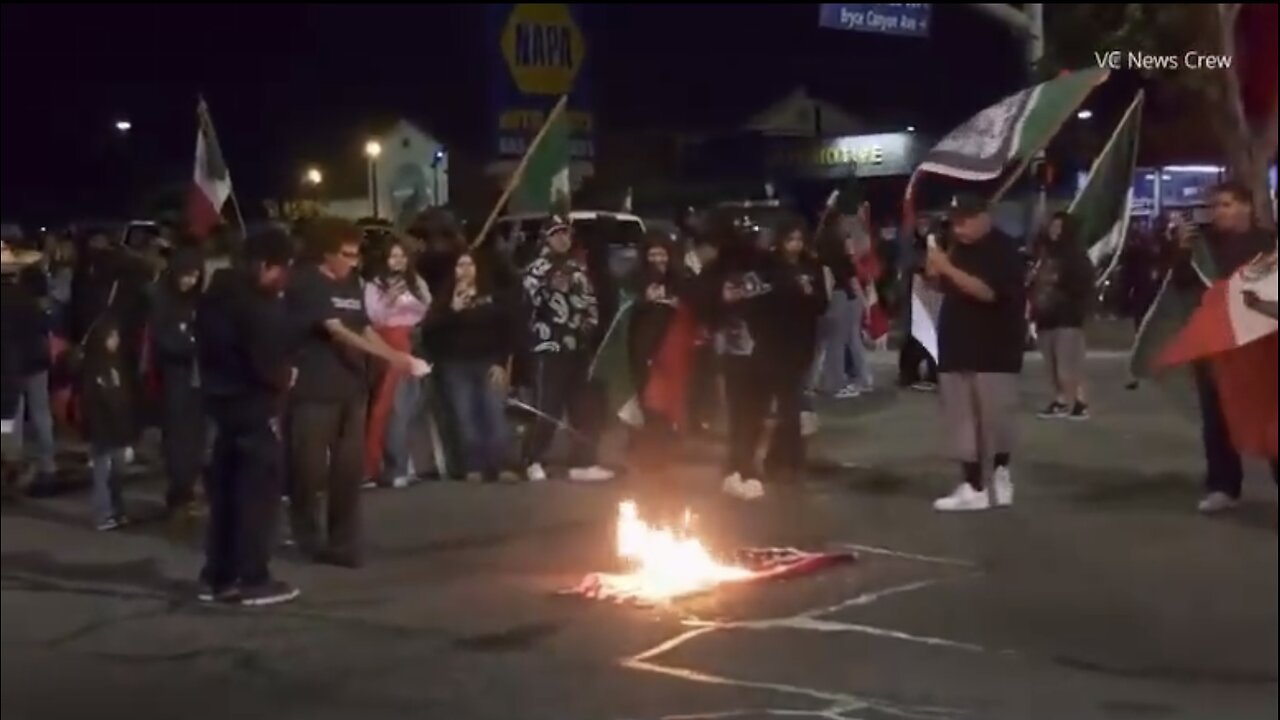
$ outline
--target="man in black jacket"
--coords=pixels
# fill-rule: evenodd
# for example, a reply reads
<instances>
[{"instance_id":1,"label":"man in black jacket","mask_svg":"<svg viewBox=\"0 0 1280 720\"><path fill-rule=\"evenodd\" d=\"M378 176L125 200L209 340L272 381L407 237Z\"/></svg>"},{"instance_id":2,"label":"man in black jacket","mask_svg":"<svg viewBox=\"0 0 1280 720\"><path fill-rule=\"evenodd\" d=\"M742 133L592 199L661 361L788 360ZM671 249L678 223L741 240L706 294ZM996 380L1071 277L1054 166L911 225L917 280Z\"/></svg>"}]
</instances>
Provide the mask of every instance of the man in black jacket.
<instances>
[{"instance_id":1,"label":"man in black jacket","mask_svg":"<svg viewBox=\"0 0 1280 720\"><path fill-rule=\"evenodd\" d=\"M196 337L205 405L217 429L211 466L205 478L210 514L201 600L257 606L286 602L298 597L298 589L272 578L268 566L282 488L282 447L279 418L282 396L292 383L296 372L288 365L289 333L281 296L293 257L292 241L283 231L269 230L247 240L245 266L218 271L197 308Z\"/></svg>"},{"instance_id":2,"label":"man in black jacket","mask_svg":"<svg viewBox=\"0 0 1280 720\"><path fill-rule=\"evenodd\" d=\"M169 512L191 511L194 500L194 487L203 465L205 454L205 424L200 399L200 380L196 361L195 314L203 288L204 256L193 247L178 247L171 256L165 273L155 287L150 306L151 358L160 379L162 445L169 485L166 499Z\"/></svg>"}]
</instances>

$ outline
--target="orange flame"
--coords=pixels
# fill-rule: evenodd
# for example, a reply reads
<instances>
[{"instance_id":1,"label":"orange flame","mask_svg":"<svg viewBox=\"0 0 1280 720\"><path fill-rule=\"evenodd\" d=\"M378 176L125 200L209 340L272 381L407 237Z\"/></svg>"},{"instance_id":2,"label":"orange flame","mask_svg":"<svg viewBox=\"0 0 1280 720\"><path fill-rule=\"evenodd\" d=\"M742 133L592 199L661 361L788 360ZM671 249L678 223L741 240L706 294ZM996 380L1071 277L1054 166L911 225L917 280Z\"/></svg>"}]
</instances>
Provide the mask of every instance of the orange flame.
<instances>
[{"instance_id":1,"label":"orange flame","mask_svg":"<svg viewBox=\"0 0 1280 720\"><path fill-rule=\"evenodd\" d=\"M610 577L616 592L647 601L657 602L703 591L723 582L742 580L752 575L747 568L718 562L698 539L687 534L692 517L686 509L684 526L681 530L652 526L640 518L635 501L620 502L617 530L617 553L632 567L630 572Z\"/></svg>"}]
</instances>

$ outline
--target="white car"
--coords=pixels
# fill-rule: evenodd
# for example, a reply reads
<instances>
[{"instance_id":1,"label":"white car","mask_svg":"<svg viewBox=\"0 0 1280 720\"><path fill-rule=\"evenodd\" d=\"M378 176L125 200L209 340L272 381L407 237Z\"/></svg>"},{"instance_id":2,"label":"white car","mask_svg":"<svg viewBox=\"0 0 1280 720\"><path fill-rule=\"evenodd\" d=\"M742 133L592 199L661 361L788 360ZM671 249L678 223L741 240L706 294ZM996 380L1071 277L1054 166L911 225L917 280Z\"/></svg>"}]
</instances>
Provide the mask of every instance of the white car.
<instances>
[{"instance_id":1,"label":"white car","mask_svg":"<svg viewBox=\"0 0 1280 720\"><path fill-rule=\"evenodd\" d=\"M598 232L606 234L610 250L610 267L613 277L624 277L635 267L639 257L639 249L646 231L644 221L639 217L629 213L594 210L574 210L569 213L569 220L576 237ZM500 251L509 256L517 268L525 267L538 256L542 231L550 216L544 212L503 216L497 221L489 241L495 242Z\"/></svg>"}]
</instances>

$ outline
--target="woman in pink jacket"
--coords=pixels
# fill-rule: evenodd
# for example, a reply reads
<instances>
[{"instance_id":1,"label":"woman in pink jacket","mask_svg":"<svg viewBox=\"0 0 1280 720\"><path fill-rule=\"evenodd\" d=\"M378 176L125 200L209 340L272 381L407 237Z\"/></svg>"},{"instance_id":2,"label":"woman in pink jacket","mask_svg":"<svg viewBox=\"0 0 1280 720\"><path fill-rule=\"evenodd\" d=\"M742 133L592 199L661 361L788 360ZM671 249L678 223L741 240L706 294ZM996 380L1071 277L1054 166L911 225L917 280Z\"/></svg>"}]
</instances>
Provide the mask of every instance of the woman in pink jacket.
<instances>
[{"instance_id":1,"label":"woman in pink jacket","mask_svg":"<svg viewBox=\"0 0 1280 720\"><path fill-rule=\"evenodd\" d=\"M409 465L409 426L419 404L421 387L417 379L380 363L366 427L366 478L380 485L402 488L410 484ZM399 351L411 352L414 329L421 323L432 300L426 283L413 271L407 248L398 240L393 240L373 258L371 279L365 285L365 308L373 327L390 346Z\"/></svg>"}]
</instances>

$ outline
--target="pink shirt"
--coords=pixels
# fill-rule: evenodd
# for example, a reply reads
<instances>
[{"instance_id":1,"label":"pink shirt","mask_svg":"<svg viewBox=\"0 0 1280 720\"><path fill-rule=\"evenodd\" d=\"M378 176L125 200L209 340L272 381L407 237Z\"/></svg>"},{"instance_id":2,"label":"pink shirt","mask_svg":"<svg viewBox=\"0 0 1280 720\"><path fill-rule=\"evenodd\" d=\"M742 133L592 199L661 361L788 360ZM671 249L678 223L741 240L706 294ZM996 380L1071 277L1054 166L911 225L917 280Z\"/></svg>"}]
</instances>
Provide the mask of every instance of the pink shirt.
<instances>
[{"instance_id":1,"label":"pink shirt","mask_svg":"<svg viewBox=\"0 0 1280 720\"><path fill-rule=\"evenodd\" d=\"M402 291L393 296L376 282L367 282L364 289L365 309L370 321L374 326L393 327L411 327L420 323L424 317L431 302L431 296L425 283L419 277L417 281L420 298L409 292Z\"/></svg>"}]
</instances>

